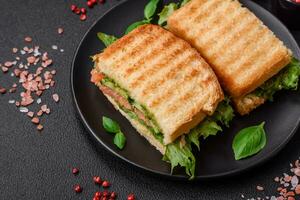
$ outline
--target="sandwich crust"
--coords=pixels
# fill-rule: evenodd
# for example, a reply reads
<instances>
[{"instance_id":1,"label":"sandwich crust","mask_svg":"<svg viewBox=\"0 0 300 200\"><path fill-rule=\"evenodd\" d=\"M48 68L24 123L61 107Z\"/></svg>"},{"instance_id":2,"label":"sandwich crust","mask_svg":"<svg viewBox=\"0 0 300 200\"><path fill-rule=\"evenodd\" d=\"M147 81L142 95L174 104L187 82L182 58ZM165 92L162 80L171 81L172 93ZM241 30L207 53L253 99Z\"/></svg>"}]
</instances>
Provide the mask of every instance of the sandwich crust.
<instances>
[{"instance_id":1,"label":"sandwich crust","mask_svg":"<svg viewBox=\"0 0 300 200\"><path fill-rule=\"evenodd\" d=\"M291 52L254 14L244 7L236 0L191 0L188 4L173 13L168 19L168 29L194 46L213 68L222 86L232 97L240 99L247 94L253 91L267 80L276 74L290 62L291 58ZM246 108L251 110L250 107Z\"/></svg>"},{"instance_id":2,"label":"sandwich crust","mask_svg":"<svg viewBox=\"0 0 300 200\"><path fill-rule=\"evenodd\" d=\"M136 29L120 39L105 49L103 53L99 54L94 57L96 64L96 70L104 74L116 82L130 94L131 98L140 104L144 105L155 118L164 136L164 143L169 144L182 134L187 133L207 115L211 115L216 108L219 102L223 100L223 93L216 77L213 71L196 50L191 47L188 43L172 34L168 31L156 25L144 25Z\"/></svg>"},{"instance_id":3,"label":"sandwich crust","mask_svg":"<svg viewBox=\"0 0 300 200\"><path fill-rule=\"evenodd\" d=\"M249 94L245 96L240 98L233 98L233 100L234 106L237 111L240 115L246 115L250 113L253 110L259 106L265 103L266 99L262 97L257 96L254 94Z\"/></svg>"}]
</instances>

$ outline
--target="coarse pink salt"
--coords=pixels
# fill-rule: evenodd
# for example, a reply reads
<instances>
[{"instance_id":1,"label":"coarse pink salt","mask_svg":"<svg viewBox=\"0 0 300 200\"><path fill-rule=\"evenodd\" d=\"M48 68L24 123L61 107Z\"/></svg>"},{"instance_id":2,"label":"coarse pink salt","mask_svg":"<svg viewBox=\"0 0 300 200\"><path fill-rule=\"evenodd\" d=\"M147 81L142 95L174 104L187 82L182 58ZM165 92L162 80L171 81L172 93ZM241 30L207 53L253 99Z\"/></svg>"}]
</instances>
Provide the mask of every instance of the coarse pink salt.
<instances>
[{"instance_id":1,"label":"coarse pink salt","mask_svg":"<svg viewBox=\"0 0 300 200\"><path fill-rule=\"evenodd\" d=\"M41 131L42 129L43 131L43 125L39 124L37 127L37 130Z\"/></svg>"},{"instance_id":2,"label":"coarse pink salt","mask_svg":"<svg viewBox=\"0 0 300 200\"><path fill-rule=\"evenodd\" d=\"M33 56L31 56L27 58L27 61L29 64L33 64L35 62L36 58Z\"/></svg>"},{"instance_id":3,"label":"coarse pink salt","mask_svg":"<svg viewBox=\"0 0 300 200\"><path fill-rule=\"evenodd\" d=\"M57 32L59 33L57 34L63 34L64 30L63 28L58 28Z\"/></svg>"},{"instance_id":4,"label":"coarse pink salt","mask_svg":"<svg viewBox=\"0 0 300 200\"><path fill-rule=\"evenodd\" d=\"M55 93L55 94L52 95L53 99L55 102L59 102L59 95Z\"/></svg>"},{"instance_id":5,"label":"coarse pink salt","mask_svg":"<svg viewBox=\"0 0 300 200\"><path fill-rule=\"evenodd\" d=\"M38 117L34 117L33 119L32 117L32 121L31 119L32 123L37 124L39 124L39 120L40 121Z\"/></svg>"}]
</instances>

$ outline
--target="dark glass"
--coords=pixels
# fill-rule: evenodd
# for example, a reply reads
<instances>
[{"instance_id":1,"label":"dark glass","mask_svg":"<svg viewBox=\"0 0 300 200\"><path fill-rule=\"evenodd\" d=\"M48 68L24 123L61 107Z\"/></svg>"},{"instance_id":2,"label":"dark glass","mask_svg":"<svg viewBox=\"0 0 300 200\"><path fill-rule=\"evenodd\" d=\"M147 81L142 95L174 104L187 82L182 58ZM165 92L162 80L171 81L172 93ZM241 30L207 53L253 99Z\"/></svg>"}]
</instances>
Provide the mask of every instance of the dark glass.
<instances>
[{"instance_id":1,"label":"dark glass","mask_svg":"<svg viewBox=\"0 0 300 200\"><path fill-rule=\"evenodd\" d=\"M296 3L296 1L292 0L271 0L272 4L272 8L273 12L289 29L294 30L300 30L300 3Z\"/></svg>"}]
</instances>

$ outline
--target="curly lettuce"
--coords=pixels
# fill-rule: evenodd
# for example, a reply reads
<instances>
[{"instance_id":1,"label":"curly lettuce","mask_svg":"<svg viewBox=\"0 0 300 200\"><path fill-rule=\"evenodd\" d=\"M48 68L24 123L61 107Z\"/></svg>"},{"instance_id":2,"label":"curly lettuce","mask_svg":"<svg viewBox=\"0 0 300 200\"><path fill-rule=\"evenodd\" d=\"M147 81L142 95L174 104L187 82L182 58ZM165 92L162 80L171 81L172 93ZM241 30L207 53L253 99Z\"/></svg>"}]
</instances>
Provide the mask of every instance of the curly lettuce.
<instances>
[{"instance_id":1,"label":"curly lettuce","mask_svg":"<svg viewBox=\"0 0 300 200\"><path fill-rule=\"evenodd\" d=\"M199 141L201 137L205 139L210 136L213 136L222 131L221 125L229 126L230 121L234 118L234 113L233 109L230 104L230 101L227 97L224 101L219 104L215 112L212 116L207 118L197 126L190 131L190 133L185 136L185 144L183 147L180 143L181 138L177 139L176 141L171 144L167 145L165 154L162 160L169 162L171 165L172 172L175 167L179 166L185 168L186 173L192 180L195 175L195 170L196 160L192 152L192 144L196 146L200 151L200 143Z\"/></svg>"},{"instance_id":2,"label":"curly lettuce","mask_svg":"<svg viewBox=\"0 0 300 200\"><path fill-rule=\"evenodd\" d=\"M282 70L275 76L269 80L267 81L261 86L254 91L253 94L265 98L266 100L273 101L273 97L276 92L282 90L297 90L298 86L299 79L300 73L300 62L295 58L293 58L291 62Z\"/></svg>"},{"instance_id":3,"label":"curly lettuce","mask_svg":"<svg viewBox=\"0 0 300 200\"><path fill-rule=\"evenodd\" d=\"M178 165L185 168L185 171L188 176L192 179L194 178L195 172L196 160L192 152L192 149L189 143L183 146L180 145L180 139L177 139L176 141L168 145L167 144L165 155L164 153L163 160L171 163L171 173L173 173L173 169Z\"/></svg>"}]
</instances>

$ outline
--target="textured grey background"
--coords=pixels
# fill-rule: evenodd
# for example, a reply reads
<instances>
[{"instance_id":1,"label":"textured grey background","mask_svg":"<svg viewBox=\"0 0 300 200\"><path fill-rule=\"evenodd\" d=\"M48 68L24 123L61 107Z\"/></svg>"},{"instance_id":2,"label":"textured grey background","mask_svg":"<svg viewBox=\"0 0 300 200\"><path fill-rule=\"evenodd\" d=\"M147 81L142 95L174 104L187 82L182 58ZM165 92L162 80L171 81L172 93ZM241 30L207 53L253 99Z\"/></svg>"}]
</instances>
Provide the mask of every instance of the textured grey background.
<instances>
[{"instance_id":1,"label":"textured grey background","mask_svg":"<svg viewBox=\"0 0 300 200\"><path fill-rule=\"evenodd\" d=\"M276 186L273 182L273 178L289 170L289 163L300 156L300 131L296 134L294 138L281 153L268 163L247 173L234 178L204 182L180 182L167 180L141 171L122 161L113 157L102 147L94 143L92 139L82 125L76 113L72 102L69 79L70 75L71 62L76 48L81 38L94 21L118 1L114 0L108 0L105 5L96 7L89 11L87 22L80 22L77 16L69 11L69 7L73 2L83 6L85 1L49 0L11 0L7 1L1 0L0 13L0 63L11 58L11 47L23 47L23 38L28 35L32 36L35 42L50 53L54 59L58 74L56 78L58 83L55 89L61 96L60 104L52 109L52 114L48 117L45 129L40 135L29 120L24 116L13 106L7 104L9 96L0 96L0 199L91 199L97 188L92 182L92 178L95 174L106 178L113 183L111 189L117 191L120 199L125 199L128 193L134 192L139 199L195 199L216 200L239 199L242 192L246 197L270 195L275 193ZM77 183L81 184L84 188L83 193L78 195L73 192L72 186ZM69 172L72 166L80 167L80 174L76 177ZM63 53L55 52L50 48L53 43L66 51ZM56 32L58 27L63 27L66 31L60 38ZM265 187L265 191L257 194L255 188L258 184ZM6 81L0 71L0 85L6 85ZM262 5L269 8L268 1L256 0ZM293 32L298 42L300 42L300 32Z\"/></svg>"}]
</instances>

